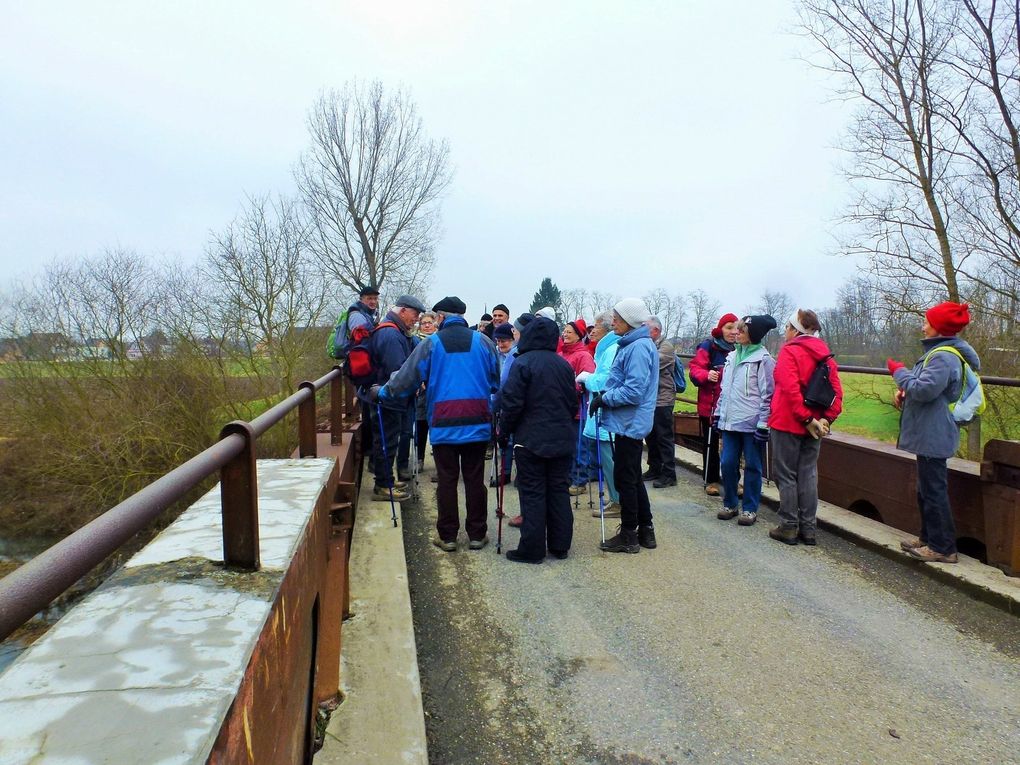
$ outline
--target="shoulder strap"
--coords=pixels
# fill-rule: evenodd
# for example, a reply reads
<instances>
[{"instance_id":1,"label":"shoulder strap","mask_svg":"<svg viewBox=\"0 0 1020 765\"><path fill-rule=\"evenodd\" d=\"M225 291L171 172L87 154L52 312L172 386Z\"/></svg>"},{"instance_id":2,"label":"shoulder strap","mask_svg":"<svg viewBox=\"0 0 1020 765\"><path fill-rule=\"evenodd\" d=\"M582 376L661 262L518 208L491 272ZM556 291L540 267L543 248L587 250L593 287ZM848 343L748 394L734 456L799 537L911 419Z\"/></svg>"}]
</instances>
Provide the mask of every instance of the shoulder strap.
<instances>
[{"instance_id":1,"label":"shoulder strap","mask_svg":"<svg viewBox=\"0 0 1020 765\"><path fill-rule=\"evenodd\" d=\"M384 327L391 327L395 329L400 329L394 322L390 321L384 321L379 324L372 329L373 334Z\"/></svg>"},{"instance_id":2,"label":"shoulder strap","mask_svg":"<svg viewBox=\"0 0 1020 765\"><path fill-rule=\"evenodd\" d=\"M948 352L956 356L960 360L962 364L966 366L967 362L959 351L954 346L943 345L942 346L938 346L927 353L924 358L924 365L926 365L934 354L938 352Z\"/></svg>"}]
</instances>

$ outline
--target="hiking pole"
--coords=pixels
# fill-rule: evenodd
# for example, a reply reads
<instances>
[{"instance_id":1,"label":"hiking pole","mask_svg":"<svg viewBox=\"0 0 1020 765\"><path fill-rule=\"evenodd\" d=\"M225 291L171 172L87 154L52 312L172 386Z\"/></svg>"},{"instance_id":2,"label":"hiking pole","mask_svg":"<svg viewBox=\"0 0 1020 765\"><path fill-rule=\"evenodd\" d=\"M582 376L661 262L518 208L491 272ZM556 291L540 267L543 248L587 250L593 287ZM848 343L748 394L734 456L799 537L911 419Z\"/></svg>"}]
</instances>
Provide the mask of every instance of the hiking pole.
<instances>
[{"instance_id":1,"label":"hiking pole","mask_svg":"<svg viewBox=\"0 0 1020 765\"><path fill-rule=\"evenodd\" d=\"M382 451L385 463L389 465L388 453L387 453L385 433L383 421L381 404L377 404L377 414L380 430L380 436ZM391 482L388 488L391 508L393 527L397 527L397 522L393 492L393 479L391 475Z\"/></svg>"},{"instance_id":2,"label":"hiking pole","mask_svg":"<svg viewBox=\"0 0 1020 765\"><path fill-rule=\"evenodd\" d=\"M580 474L581 464L581 448L583 408L583 396L579 398L578 421L578 433L576 445L574 469L575 470L574 479ZM574 507L575 511L579 509L579 493L574 493ZM570 483L573 487L573 478Z\"/></svg>"},{"instance_id":3,"label":"hiking pole","mask_svg":"<svg viewBox=\"0 0 1020 765\"><path fill-rule=\"evenodd\" d=\"M418 476L417 439L417 422L416 417L412 417L412 422L410 446L410 460L412 491L414 499L418 500Z\"/></svg>"},{"instance_id":4,"label":"hiking pole","mask_svg":"<svg viewBox=\"0 0 1020 765\"><path fill-rule=\"evenodd\" d=\"M502 533L504 513L503 507L504 487L504 475L503 470L505 465L506 455L506 449L500 449L497 442L495 455L498 460L501 450L502 452L502 460L500 460L500 472L497 493L497 508L496 513L498 521L497 543L496 548L497 554L501 554Z\"/></svg>"},{"instance_id":5,"label":"hiking pole","mask_svg":"<svg viewBox=\"0 0 1020 765\"><path fill-rule=\"evenodd\" d=\"M603 492L603 470L601 456L600 431L600 410L596 410L595 417L596 453L597 471L599 487L599 498L600 520L601 540L604 545L605 542L605 506Z\"/></svg>"},{"instance_id":6,"label":"hiking pole","mask_svg":"<svg viewBox=\"0 0 1020 765\"><path fill-rule=\"evenodd\" d=\"M710 414L704 456L703 481L706 487L708 484L708 477L710 453L712 445L713 432L712 421L712 417Z\"/></svg>"},{"instance_id":7,"label":"hiking pole","mask_svg":"<svg viewBox=\"0 0 1020 765\"><path fill-rule=\"evenodd\" d=\"M588 507L590 511L594 506L593 502L592 489L589 472L589 465L586 464L584 473L586 482L588 487ZM583 436L583 431L588 418L588 394L586 389L582 395L583 407L582 405L583 420L583 424L580 428ZM596 439L596 447L598 443Z\"/></svg>"}]
</instances>

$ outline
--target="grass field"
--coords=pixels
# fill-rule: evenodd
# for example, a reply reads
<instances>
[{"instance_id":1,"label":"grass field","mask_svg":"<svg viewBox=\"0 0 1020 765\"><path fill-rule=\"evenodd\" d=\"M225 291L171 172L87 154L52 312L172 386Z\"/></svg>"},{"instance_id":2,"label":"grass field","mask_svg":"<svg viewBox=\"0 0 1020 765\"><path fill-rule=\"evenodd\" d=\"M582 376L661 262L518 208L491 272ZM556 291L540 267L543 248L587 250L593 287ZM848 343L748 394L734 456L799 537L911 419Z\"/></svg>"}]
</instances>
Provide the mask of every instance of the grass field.
<instances>
[{"instance_id":1,"label":"grass field","mask_svg":"<svg viewBox=\"0 0 1020 765\"><path fill-rule=\"evenodd\" d=\"M890 404L896 387L890 377L864 374L844 373L839 376L844 388L843 412L833 427L835 431L868 437L895 444L899 431L899 412ZM986 386L988 409L982 419L982 445L992 438L1020 439L1020 389ZM696 407L685 402L678 402L675 411L694 412ZM694 399L697 395L697 388L689 383L683 397ZM961 437L965 440L967 435L961 432Z\"/></svg>"}]
</instances>

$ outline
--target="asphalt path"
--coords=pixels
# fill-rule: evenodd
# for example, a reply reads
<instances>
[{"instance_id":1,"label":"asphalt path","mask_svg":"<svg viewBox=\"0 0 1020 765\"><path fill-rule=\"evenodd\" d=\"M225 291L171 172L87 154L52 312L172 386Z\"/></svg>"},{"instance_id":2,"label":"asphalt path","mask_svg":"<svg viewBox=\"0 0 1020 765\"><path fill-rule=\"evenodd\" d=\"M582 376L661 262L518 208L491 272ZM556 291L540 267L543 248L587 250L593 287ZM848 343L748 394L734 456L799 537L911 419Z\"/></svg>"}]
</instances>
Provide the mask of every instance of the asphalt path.
<instances>
[{"instance_id":1,"label":"asphalt path","mask_svg":"<svg viewBox=\"0 0 1020 765\"><path fill-rule=\"evenodd\" d=\"M785 546L766 537L775 513L765 510L752 528L715 519L719 501L705 496L696 477L682 471L677 488L650 489L659 548L634 555L599 552L599 520L591 517L586 495L575 513L574 542L568 560L546 559L542 565L515 564L496 554L495 490L489 490L491 546L468 552L463 531L457 553L445 553L434 547L435 491L425 471L418 502L404 505L404 534L431 763L1020 763L1020 619L931 580L913 566L885 558L821 531L817 548ZM504 550L515 548L519 532L504 525ZM516 490L505 493L506 514L516 514ZM607 536L615 531L616 521L606 521Z\"/></svg>"}]
</instances>

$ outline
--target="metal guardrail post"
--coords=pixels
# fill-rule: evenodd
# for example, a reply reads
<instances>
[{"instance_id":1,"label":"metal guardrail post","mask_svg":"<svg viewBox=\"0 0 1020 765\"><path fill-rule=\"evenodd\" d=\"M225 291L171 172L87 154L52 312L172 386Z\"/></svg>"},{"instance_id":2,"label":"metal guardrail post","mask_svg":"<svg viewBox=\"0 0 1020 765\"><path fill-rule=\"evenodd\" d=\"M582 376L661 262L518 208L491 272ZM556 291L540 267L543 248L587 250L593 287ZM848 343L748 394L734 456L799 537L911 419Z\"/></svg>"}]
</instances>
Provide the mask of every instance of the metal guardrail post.
<instances>
[{"instance_id":1,"label":"metal guardrail post","mask_svg":"<svg viewBox=\"0 0 1020 765\"><path fill-rule=\"evenodd\" d=\"M337 445L342 443L343 421L343 383L341 367L335 365L334 370L339 373L330 380L330 424L331 444Z\"/></svg>"},{"instance_id":2,"label":"metal guardrail post","mask_svg":"<svg viewBox=\"0 0 1020 765\"><path fill-rule=\"evenodd\" d=\"M967 426L967 453L968 459L980 462L982 460L981 417L976 415L971 423Z\"/></svg>"},{"instance_id":3,"label":"metal guardrail post","mask_svg":"<svg viewBox=\"0 0 1020 765\"><path fill-rule=\"evenodd\" d=\"M299 457L317 457L316 432L316 392L315 383L308 381L303 381L298 385L299 390L308 390L309 396L298 405Z\"/></svg>"},{"instance_id":4,"label":"metal guardrail post","mask_svg":"<svg viewBox=\"0 0 1020 765\"><path fill-rule=\"evenodd\" d=\"M224 560L225 567L254 571L260 568L257 473L255 455L255 433L250 423L237 421L226 424L221 432L221 439L233 434L239 434L245 438L245 448L221 469L220 480Z\"/></svg>"}]
</instances>

